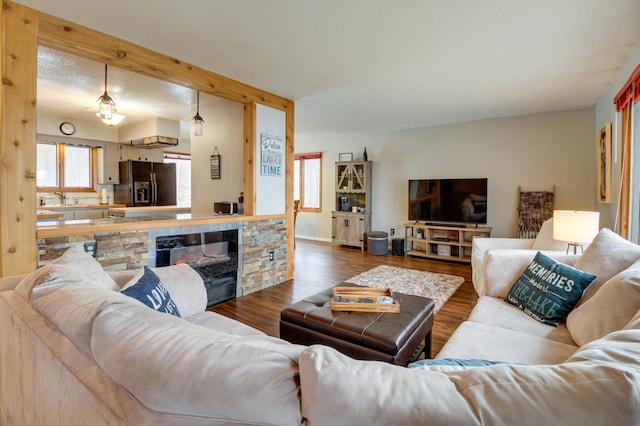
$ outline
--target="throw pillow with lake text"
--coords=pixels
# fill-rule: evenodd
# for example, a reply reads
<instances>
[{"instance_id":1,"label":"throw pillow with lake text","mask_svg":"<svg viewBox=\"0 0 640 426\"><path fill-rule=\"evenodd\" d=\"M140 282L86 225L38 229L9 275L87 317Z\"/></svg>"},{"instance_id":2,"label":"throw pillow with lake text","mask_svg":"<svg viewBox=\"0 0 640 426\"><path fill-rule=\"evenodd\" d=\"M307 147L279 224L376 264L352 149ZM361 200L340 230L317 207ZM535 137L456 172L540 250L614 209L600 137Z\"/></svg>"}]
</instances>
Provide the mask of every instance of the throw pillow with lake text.
<instances>
[{"instance_id":1,"label":"throw pillow with lake text","mask_svg":"<svg viewBox=\"0 0 640 426\"><path fill-rule=\"evenodd\" d=\"M520 308L531 317L542 323L555 326L560 322L565 320L567 316L577 304L588 285L597 277L569 266L555 261L539 251L533 260L514 284L507 295L505 301Z\"/></svg>"},{"instance_id":2,"label":"throw pillow with lake text","mask_svg":"<svg viewBox=\"0 0 640 426\"><path fill-rule=\"evenodd\" d=\"M136 282L129 286L125 286L120 292L134 298L153 309L161 312L166 313L180 317L180 313L176 305L165 286L156 274L147 267L144 267L144 273Z\"/></svg>"}]
</instances>

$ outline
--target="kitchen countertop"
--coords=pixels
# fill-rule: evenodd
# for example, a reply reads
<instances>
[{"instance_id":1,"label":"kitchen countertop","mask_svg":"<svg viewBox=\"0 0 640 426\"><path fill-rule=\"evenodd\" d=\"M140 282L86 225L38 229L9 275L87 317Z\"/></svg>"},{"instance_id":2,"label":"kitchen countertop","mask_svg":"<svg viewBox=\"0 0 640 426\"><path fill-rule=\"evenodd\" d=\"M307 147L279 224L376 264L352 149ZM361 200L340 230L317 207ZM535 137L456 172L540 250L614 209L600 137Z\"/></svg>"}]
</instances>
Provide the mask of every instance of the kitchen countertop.
<instances>
[{"instance_id":1,"label":"kitchen countertop","mask_svg":"<svg viewBox=\"0 0 640 426\"><path fill-rule=\"evenodd\" d=\"M132 212L147 212L151 213L158 212L171 212L180 213L184 212L188 213L191 211L191 207L167 206L156 206L134 207L130 207L123 206L119 207L110 207L109 210L115 212L125 212L123 213Z\"/></svg>"},{"instance_id":2,"label":"kitchen countertop","mask_svg":"<svg viewBox=\"0 0 640 426\"><path fill-rule=\"evenodd\" d=\"M235 215L199 214L186 213L182 214L170 214L129 217L114 217L94 219L60 220L48 222L37 222L37 238L47 238L63 236L89 234L147 230L152 229L200 225L235 222L252 221L284 218L284 215L247 216Z\"/></svg>"},{"instance_id":3,"label":"kitchen countertop","mask_svg":"<svg viewBox=\"0 0 640 426\"><path fill-rule=\"evenodd\" d=\"M37 209L37 219L52 219L59 218L64 216L64 213L55 212L50 210L42 209Z\"/></svg>"},{"instance_id":4,"label":"kitchen countertop","mask_svg":"<svg viewBox=\"0 0 640 426\"><path fill-rule=\"evenodd\" d=\"M52 211L59 210L68 210L91 209L102 209L117 208L126 207L126 204L66 204L62 205L51 205L39 206L43 209Z\"/></svg>"}]
</instances>

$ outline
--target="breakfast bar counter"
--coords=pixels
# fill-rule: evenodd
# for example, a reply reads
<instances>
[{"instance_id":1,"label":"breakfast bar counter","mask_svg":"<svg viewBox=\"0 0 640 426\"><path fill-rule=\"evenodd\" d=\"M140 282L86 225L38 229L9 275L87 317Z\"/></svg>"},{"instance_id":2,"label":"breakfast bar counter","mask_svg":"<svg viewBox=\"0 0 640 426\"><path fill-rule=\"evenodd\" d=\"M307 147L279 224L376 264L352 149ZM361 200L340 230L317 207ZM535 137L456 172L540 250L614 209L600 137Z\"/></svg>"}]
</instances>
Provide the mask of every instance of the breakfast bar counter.
<instances>
[{"instance_id":1,"label":"breakfast bar counter","mask_svg":"<svg viewBox=\"0 0 640 426\"><path fill-rule=\"evenodd\" d=\"M252 217L253 216L202 214L182 213L184 214L170 214L127 217L115 217L92 219L66 220L43 222L37 223L37 238L50 238L74 235L93 234L116 232L149 230L153 229L227 223L252 221L278 218L282 218L282 215Z\"/></svg>"},{"instance_id":2,"label":"breakfast bar counter","mask_svg":"<svg viewBox=\"0 0 640 426\"><path fill-rule=\"evenodd\" d=\"M191 213L191 207L169 206L146 206L144 207L118 207L109 209L109 216L120 217L129 217L142 216L157 215L178 214Z\"/></svg>"}]
</instances>

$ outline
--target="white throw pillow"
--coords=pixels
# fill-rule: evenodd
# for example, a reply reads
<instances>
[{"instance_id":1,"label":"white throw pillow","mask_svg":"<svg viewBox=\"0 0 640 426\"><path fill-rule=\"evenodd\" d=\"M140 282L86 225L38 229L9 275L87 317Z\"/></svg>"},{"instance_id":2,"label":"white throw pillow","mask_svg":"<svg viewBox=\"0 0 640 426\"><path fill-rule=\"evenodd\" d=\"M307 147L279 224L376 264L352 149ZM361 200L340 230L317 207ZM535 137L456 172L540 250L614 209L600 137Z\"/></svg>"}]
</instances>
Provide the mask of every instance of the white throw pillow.
<instances>
[{"instance_id":1,"label":"white throw pillow","mask_svg":"<svg viewBox=\"0 0 640 426\"><path fill-rule=\"evenodd\" d=\"M207 306L207 293L202 278L193 268L186 264L170 265L172 266L150 268L158 277L162 282L170 294L180 313L180 316L185 318L205 311ZM127 283L123 285L121 291L133 286L142 277L144 270L139 268Z\"/></svg>"},{"instance_id":2,"label":"white throw pillow","mask_svg":"<svg viewBox=\"0 0 640 426\"><path fill-rule=\"evenodd\" d=\"M621 237L607 228L602 228L591 243L585 250L582 256L579 257L574 266L578 269L598 276L594 281L585 291L580 303L584 303L595 294L598 289L607 281L630 266L635 262L640 259L640 246L636 245Z\"/></svg>"},{"instance_id":3,"label":"white throw pillow","mask_svg":"<svg viewBox=\"0 0 640 426\"><path fill-rule=\"evenodd\" d=\"M589 299L570 313L567 319L567 327L574 341L580 346L598 339L614 331L620 330L628 324L640 308L640 261L636 261L633 265L612 278L602 285L598 291Z\"/></svg>"},{"instance_id":4,"label":"white throw pillow","mask_svg":"<svg viewBox=\"0 0 640 426\"><path fill-rule=\"evenodd\" d=\"M103 269L101 264L89 254L85 252L82 244L78 244L69 248L63 255L41 268L29 274L17 285L16 290L21 296L30 301L37 297L41 297L58 288L80 282L87 282L116 292L119 288L115 281Z\"/></svg>"}]
</instances>

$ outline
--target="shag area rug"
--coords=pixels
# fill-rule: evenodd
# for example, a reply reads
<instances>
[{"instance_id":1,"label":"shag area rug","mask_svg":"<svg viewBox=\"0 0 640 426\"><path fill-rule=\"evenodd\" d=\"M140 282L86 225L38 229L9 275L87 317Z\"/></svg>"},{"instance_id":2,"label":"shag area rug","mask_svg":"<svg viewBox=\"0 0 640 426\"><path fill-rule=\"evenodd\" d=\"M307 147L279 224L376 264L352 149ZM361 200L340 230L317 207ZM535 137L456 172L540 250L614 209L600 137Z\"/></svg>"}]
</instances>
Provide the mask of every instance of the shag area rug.
<instances>
[{"instance_id":1,"label":"shag area rug","mask_svg":"<svg viewBox=\"0 0 640 426\"><path fill-rule=\"evenodd\" d=\"M435 303L435 312L437 312L444 304L464 282L464 278L459 276L428 272L404 268L382 265L351 278L345 281L350 283L364 286L380 288L390 288L394 291L402 293L420 296L432 299Z\"/></svg>"}]
</instances>

